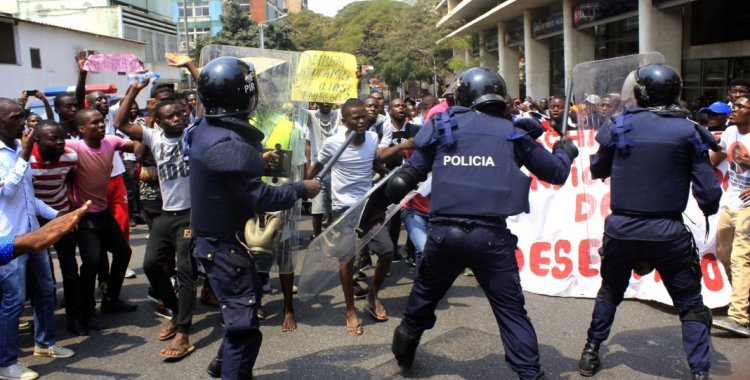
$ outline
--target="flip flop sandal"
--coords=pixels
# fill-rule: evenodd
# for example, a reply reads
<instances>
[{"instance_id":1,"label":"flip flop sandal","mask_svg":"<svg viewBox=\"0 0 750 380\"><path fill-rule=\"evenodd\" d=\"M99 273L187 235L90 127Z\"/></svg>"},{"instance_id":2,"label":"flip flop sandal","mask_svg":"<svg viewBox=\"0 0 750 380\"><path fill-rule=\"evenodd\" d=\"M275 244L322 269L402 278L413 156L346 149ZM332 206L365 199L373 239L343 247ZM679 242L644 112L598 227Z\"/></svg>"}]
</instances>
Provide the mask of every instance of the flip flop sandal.
<instances>
[{"instance_id":1,"label":"flip flop sandal","mask_svg":"<svg viewBox=\"0 0 750 380\"><path fill-rule=\"evenodd\" d=\"M387 315L383 314L384 315L378 315L376 312L375 305L372 303L368 303L365 309L369 313L371 317L377 321L381 322L388 321L388 319Z\"/></svg>"},{"instance_id":2,"label":"flip flop sandal","mask_svg":"<svg viewBox=\"0 0 750 380\"><path fill-rule=\"evenodd\" d=\"M347 334L351 336L361 336L363 333L363 328L360 320L356 326L349 326L347 323L346 328Z\"/></svg>"},{"instance_id":3,"label":"flip flop sandal","mask_svg":"<svg viewBox=\"0 0 750 380\"><path fill-rule=\"evenodd\" d=\"M174 328L167 330L161 330L158 335L158 339L161 341L165 341L171 339L175 337L177 333L177 326L174 327ZM166 335L164 332L166 331Z\"/></svg>"},{"instance_id":4,"label":"flip flop sandal","mask_svg":"<svg viewBox=\"0 0 750 380\"><path fill-rule=\"evenodd\" d=\"M171 352L177 352L177 355L167 355L160 351L160 356L166 359L164 360L169 360L173 361L182 359L195 351L195 347L196 346L192 345L184 349L168 348L162 351Z\"/></svg>"}]
</instances>

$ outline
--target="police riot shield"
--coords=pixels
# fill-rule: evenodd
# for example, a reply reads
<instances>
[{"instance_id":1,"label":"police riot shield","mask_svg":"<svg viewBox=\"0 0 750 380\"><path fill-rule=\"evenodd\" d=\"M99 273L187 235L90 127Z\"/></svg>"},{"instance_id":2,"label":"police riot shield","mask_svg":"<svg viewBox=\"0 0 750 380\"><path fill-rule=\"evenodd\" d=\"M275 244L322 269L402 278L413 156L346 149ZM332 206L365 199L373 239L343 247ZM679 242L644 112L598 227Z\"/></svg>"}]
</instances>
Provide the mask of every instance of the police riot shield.
<instances>
[{"instance_id":1,"label":"police riot shield","mask_svg":"<svg viewBox=\"0 0 750 380\"><path fill-rule=\"evenodd\" d=\"M335 220L314 240L309 244L300 275L299 290L299 296L304 301L311 300L323 290L336 286L340 267L345 264L355 256L363 245L359 241L359 237L356 231L360 218L370 196L386 183L397 171L393 170L366 193L364 197L352 206L343 214Z\"/></svg>"},{"instance_id":2,"label":"police riot shield","mask_svg":"<svg viewBox=\"0 0 750 380\"><path fill-rule=\"evenodd\" d=\"M263 181L270 185L276 186L304 179L305 155L304 131L307 124L307 102L291 101L291 92L300 56L298 52L220 45L208 45L201 50L200 61L201 67L217 57L228 56L237 57L254 65L259 86L259 100L256 111L251 115L250 123L263 132L265 137L262 143L265 151L272 150L278 155L278 161L276 166L266 170ZM259 272L266 272L277 269L279 273L294 273L295 254L299 245L299 235L296 229L301 217L301 202L298 201L292 209L266 214L258 215L256 219L248 222L244 232L245 244L256 259L256 267Z\"/></svg>"}]
</instances>

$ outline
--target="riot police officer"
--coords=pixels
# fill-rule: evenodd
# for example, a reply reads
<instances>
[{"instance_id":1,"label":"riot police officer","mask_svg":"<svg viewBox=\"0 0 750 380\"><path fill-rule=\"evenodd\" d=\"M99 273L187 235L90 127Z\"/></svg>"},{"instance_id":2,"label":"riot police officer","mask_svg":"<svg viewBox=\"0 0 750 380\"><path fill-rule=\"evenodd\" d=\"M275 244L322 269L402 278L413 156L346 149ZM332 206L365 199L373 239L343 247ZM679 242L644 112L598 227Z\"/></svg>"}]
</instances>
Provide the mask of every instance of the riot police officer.
<instances>
[{"instance_id":1,"label":"riot police officer","mask_svg":"<svg viewBox=\"0 0 750 380\"><path fill-rule=\"evenodd\" d=\"M198 95L206 110L206 115L188 135L190 166L190 189L192 204L193 254L204 267L211 286L220 302L224 323L223 358L221 373L223 379L248 379L252 377L252 369L260 348L262 337L258 327L257 309L262 292L260 280L256 271L254 258L243 248L238 239L246 221L257 212L290 209L298 198L315 196L321 188L319 181L303 181L275 187L265 184L261 179L264 169L264 160L260 143L265 135L247 122L249 114L256 109L259 91L253 65L232 57L220 57L204 65L198 81Z\"/></svg>"},{"instance_id":2,"label":"riot police officer","mask_svg":"<svg viewBox=\"0 0 750 380\"><path fill-rule=\"evenodd\" d=\"M633 89L636 104L601 128L596 138L600 145L599 151L590 158L593 178L611 178L611 215L605 220L601 268L602 284L597 296L587 339L579 364L580 375L592 377L600 367L599 346L609 335L617 307L623 299L633 269L646 274L651 266L658 271L682 321L683 344L691 371L696 379L707 378L710 363L709 330L712 312L703 304L701 293L701 268L692 235L682 222L682 213L687 205L691 180L693 194L706 217L717 212L722 192L712 169L706 150L716 144L710 134L698 125L686 120L687 111L677 107L682 87L681 78L675 70L663 64L652 64L641 67L629 76L635 81Z\"/></svg>"},{"instance_id":3,"label":"riot police officer","mask_svg":"<svg viewBox=\"0 0 750 380\"><path fill-rule=\"evenodd\" d=\"M432 197L430 209L430 227L423 258L406 307L403 320L394 333L392 350L400 366L408 369L412 364L423 331L432 328L436 322L435 309L458 275L467 267L472 269L478 282L487 295L498 323L505 348L505 360L521 379L546 378L540 366L536 333L526 313L515 254L517 239L506 227L505 217L529 211L530 178L519 169L524 165L540 179L555 184L563 184L569 175L571 162L579 153L571 140L562 140L555 145L552 154L534 140L543 132L540 124L532 119L523 119L515 124L504 118L506 86L501 76L482 68L471 68L461 75L456 93L456 105L428 122L414 138L415 151L386 186L384 197L391 202L399 199L432 171Z\"/></svg>"}]
</instances>

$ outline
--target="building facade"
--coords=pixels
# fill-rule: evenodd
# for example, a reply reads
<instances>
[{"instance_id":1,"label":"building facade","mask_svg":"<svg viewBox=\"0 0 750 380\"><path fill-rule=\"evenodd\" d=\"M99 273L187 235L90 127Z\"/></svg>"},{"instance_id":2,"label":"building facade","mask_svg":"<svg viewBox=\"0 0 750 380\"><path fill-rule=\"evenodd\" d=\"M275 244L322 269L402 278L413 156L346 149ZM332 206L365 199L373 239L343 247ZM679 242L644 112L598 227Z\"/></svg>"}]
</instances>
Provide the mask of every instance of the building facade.
<instances>
[{"instance_id":1,"label":"building facade","mask_svg":"<svg viewBox=\"0 0 750 380\"><path fill-rule=\"evenodd\" d=\"M0 57L0 70L4 75L3 84L0 88L0 97L18 98L22 91L32 89L42 90L47 87L75 86L78 78L78 68L74 54L82 49L125 54L132 54L143 58L146 44L142 42L86 32L0 15ZM114 84L122 94L128 88L128 82L126 76L115 73L95 73L88 78L88 84ZM139 101L144 107L147 96L142 96Z\"/></svg>"},{"instance_id":2,"label":"building facade","mask_svg":"<svg viewBox=\"0 0 750 380\"><path fill-rule=\"evenodd\" d=\"M470 36L472 49L465 51L454 51L454 55L469 63L495 69L504 77L513 96L530 96L535 99L563 95L573 68L578 63L633 54L657 51L664 55L666 63L682 73L684 84L683 99L696 106L724 99L729 81L736 78L750 79L750 8L746 0L441 0L437 6L444 14L438 25L458 25L444 39Z\"/></svg>"}]
</instances>

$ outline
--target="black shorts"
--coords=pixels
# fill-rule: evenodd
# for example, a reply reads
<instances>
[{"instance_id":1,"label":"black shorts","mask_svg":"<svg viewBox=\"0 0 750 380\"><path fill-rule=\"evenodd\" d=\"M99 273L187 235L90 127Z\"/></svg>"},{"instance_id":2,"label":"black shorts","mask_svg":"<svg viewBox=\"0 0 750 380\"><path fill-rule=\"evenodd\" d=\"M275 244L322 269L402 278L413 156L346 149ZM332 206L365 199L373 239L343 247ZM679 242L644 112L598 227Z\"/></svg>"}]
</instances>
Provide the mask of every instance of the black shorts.
<instances>
[{"instance_id":1,"label":"black shorts","mask_svg":"<svg viewBox=\"0 0 750 380\"><path fill-rule=\"evenodd\" d=\"M388 234L387 225L379 230L377 234L368 242L365 248L372 254L380 256L393 252L393 244ZM349 208L340 208L342 209L333 210L333 216L332 220L336 220L340 216L344 214Z\"/></svg>"}]
</instances>

